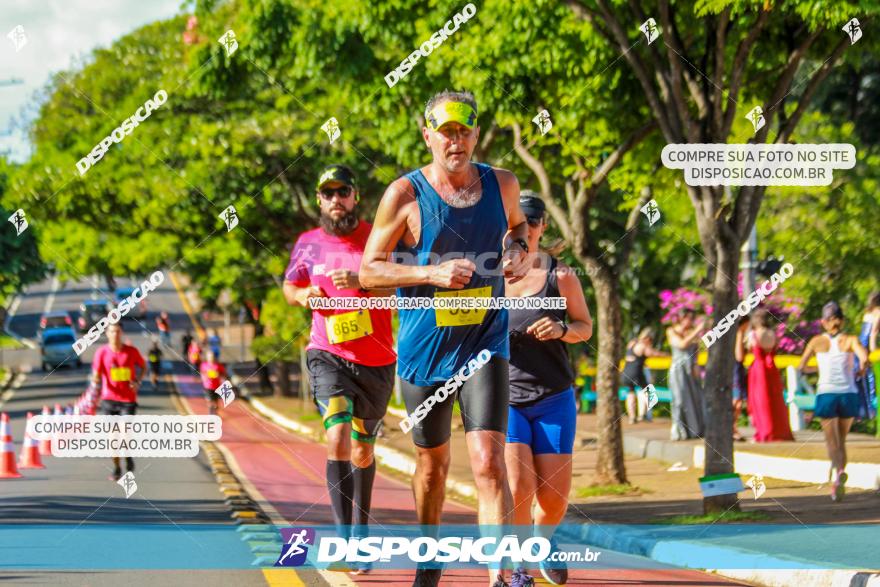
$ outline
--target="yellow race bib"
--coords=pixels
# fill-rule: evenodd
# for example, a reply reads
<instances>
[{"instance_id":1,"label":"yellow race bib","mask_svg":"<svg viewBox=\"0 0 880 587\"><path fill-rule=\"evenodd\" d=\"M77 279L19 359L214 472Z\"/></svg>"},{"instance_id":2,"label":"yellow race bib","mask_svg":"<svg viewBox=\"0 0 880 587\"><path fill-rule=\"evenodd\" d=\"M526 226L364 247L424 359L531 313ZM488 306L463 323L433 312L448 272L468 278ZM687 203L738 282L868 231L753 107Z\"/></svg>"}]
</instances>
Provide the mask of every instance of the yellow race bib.
<instances>
[{"instance_id":1,"label":"yellow race bib","mask_svg":"<svg viewBox=\"0 0 880 587\"><path fill-rule=\"evenodd\" d=\"M445 309L435 308L435 315L437 327L473 325L482 323L487 311L486 309ZM492 296L492 286L485 287L444 292L435 292L435 298L452 298L469 297L488 298Z\"/></svg>"},{"instance_id":2,"label":"yellow race bib","mask_svg":"<svg viewBox=\"0 0 880 587\"><path fill-rule=\"evenodd\" d=\"M210 369L208 370L207 371L207 377L211 379L214 379L218 377L218 371Z\"/></svg>"},{"instance_id":3,"label":"yellow race bib","mask_svg":"<svg viewBox=\"0 0 880 587\"><path fill-rule=\"evenodd\" d=\"M111 381L116 382L127 382L131 380L131 372L130 368L126 367L112 367L110 371L110 377Z\"/></svg>"},{"instance_id":4,"label":"yellow race bib","mask_svg":"<svg viewBox=\"0 0 880 587\"><path fill-rule=\"evenodd\" d=\"M371 334L373 330L369 311L365 310L357 310L333 315L325 318L325 322L328 339L331 344L337 344L360 338Z\"/></svg>"}]
</instances>

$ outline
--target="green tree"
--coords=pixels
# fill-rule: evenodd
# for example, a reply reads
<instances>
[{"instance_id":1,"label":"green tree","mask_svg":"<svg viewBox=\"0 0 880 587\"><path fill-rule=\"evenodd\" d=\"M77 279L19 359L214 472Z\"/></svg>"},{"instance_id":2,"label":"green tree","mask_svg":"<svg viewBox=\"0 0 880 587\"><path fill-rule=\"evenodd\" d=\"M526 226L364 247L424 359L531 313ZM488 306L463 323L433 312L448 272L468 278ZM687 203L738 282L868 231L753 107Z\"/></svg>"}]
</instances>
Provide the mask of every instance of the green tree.
<instances>
[{"instance_id":1,"label":"green tree","mask_svg":"<svg viewBox=\"0 0 880 587\"><path fill-rule=\"evenodd\" d=\"M864 51L875 49L870 40L850 50L850 38L840 29L856 14L863 21L879 11L879 6L846 2L819 4L804 1L786 3L709 0L693 4L662 2L655 6L632 1L628 6L608 0L567 0L572 10L620 51L642 90L637 102L648 109L667 143L785 143L792 139L818 88L841 59L858 60ZM748 186L728 191L716 186L686 187L694 208L703 252L708 262L706 280L713 293L713 307L719 316L727 314L738 302L735 278L740 248L755 223L766 188L759 186ZM733 364L733 336L725 336L710 348L706 376L709 423L706 438L706 474L728 473L734 470L730 407ZM662 33L659 40L648 46L637 27L651 16L656 17ZM704 511L725 511L736 506L736 494L704 499ZM742 119L755 104L762 104L766 125L755 133Z\"/></svg>"},{"instance_id":2,"label":"green tree","mask_svg":"<svg viewBox=\"0 0 880 587\"><path fill-rule=\"evenodd\" d=\"M36 227L31 225L33 218L28 215L28 210L25 210L25 218L29 225L21 235L17 235L16 227L6 220L21 206L16 195L9 190L9 178L11 169L5 159L0 158L0 221L3 225L0 229L0 325L5 319L5 307L9 297L19 292L27 285L45 278L47 268L41 259L37 249Z\"/></svg>"}]
</instances>

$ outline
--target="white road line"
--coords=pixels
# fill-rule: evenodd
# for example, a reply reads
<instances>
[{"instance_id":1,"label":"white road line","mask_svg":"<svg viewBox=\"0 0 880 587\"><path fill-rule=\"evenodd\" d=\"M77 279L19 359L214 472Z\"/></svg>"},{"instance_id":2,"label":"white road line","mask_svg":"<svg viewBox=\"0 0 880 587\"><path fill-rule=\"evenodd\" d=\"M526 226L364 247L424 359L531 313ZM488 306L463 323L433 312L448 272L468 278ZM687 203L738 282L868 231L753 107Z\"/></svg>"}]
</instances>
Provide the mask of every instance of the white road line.
<instances>
[{"instance_id":1,"label":"white road line","mask_svg":"<svg viewBox=\"0 0 880 587\"><path fill-rule=\"evenodd\" d=\"M59 286L59 282L57 274L53 275L51 287L49 295L47 297L43 313L47 313L50 311L55 299L56 292Z\"/></svg>"},{"instance_id":2,"label":"white road line","mask_svg":"<svg viewBox=\"0 0 880 587\"><path fill-rule=\"evenodd\" d=\"M40 347L29 339L21 336L9 329L9 327L18 309L21 302L21 296L17 295L9 306L6 319L3 325L3 331L5 332L26 346L32 349L36 349Z\"/></svg>"}]
</instances>

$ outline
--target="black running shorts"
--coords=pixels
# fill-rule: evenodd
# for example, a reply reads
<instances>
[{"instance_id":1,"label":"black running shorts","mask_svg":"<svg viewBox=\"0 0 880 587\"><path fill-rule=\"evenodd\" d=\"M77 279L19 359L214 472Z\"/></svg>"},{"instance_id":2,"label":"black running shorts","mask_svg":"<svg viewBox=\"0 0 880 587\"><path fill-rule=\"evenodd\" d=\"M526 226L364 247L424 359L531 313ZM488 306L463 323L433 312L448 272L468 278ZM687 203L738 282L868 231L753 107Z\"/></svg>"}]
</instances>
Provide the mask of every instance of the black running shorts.
<instances>
[{"instance_id":1,"label":"black running shorts","mask_svg":"<svg viewBox=\"0 0 880 587\"><path fill-rule=\"evenodd\" d=\"M100 406L100 411L101 415L110 415L114 416L135 415L137 406L137 402L123 402L111 400L102 400Z\"/></svg>"},{"instance_id":2,"label":"black running shorts","mask_svg":"<svg viewBox=\"0 0 880 587\"><path fill-rule=\"evenodd\" d=\"M350 422L352 426L352 438L364 442L372 443L386 412L394 384L394 363L385 366L371 367L351 362L324 350L310 349L307 353L307 366L313 398L322 416L325 430L337 424Z\"/></svg>"},{"instance_id":3,"label":"black running shorts","mask_svg":"<svg viewBox=\"0 0 880 587\"><path fill-rule=\"evenodd\" d=\"M506 434L507 430L509 393L509 368L507 360L493 355L487 363L477 370L458 388L457 395L465 431L488 430ZM451 425L455 396L454 392L443 401L435 403L429 410L424 410L424 418L412 426L413 441L418 447L431 448L442 445L448 441L451 435ZM445 384L441 383L426 387L414 385L402 380L402 392L407 412L411 417L416 414L417 408Z\"/></svg>"}]
</instances>

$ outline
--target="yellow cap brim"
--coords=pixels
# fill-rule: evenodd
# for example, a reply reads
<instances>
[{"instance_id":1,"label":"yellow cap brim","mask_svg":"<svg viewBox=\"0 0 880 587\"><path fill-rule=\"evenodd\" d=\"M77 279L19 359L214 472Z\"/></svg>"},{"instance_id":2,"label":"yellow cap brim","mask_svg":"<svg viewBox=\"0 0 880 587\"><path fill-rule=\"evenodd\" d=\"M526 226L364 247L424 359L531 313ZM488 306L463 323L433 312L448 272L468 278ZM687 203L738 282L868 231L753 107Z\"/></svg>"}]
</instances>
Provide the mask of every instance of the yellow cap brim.
<instances>
[{"instance_id":1,"label":"yellow cap brim","mask_svg":"<svg viewBox=\"0 0 880 587\"><path fill-rule=\"evenodd\" d=\"M476 111L468 104L460 102L452 102L448 101L437 105L430 112L426 120L426 124L429 129L436 131L445 124L451 122L456 122L468 128L474 128L476 125Z\"/></svg>"}]
</instances>

